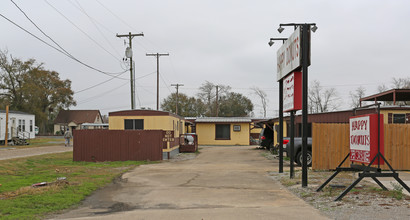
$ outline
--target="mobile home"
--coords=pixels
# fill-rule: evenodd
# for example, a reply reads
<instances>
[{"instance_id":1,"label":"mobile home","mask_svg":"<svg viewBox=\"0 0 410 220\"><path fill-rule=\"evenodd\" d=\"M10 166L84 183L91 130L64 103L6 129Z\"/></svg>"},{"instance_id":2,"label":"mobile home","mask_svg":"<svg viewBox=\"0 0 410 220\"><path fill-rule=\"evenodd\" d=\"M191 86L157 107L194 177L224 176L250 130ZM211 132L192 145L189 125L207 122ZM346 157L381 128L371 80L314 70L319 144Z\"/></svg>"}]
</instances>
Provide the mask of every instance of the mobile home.
<instances>
[{"instance_id":1,"label":"mobile home","mask_svg":"<svg viewBox=\"0 0 410 220\"><path fill-rule=\"evenodd\" d=\"M29 139L35 138L35 115L17 111L9 111L8 120L8 140L10 141L13 139L11 138ZM0 110L0 144L3 144L5 142L6 126L6 110Z\"/></svg>"}]
</instances>

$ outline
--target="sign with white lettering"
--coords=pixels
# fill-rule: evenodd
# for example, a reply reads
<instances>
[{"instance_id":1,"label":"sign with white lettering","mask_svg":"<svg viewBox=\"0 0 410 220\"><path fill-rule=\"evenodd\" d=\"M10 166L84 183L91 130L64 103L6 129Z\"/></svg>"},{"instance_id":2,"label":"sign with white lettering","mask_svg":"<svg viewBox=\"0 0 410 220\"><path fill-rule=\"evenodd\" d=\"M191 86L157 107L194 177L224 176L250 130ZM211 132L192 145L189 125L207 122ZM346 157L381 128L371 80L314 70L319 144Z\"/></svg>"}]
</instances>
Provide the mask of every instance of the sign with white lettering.
<instances>
[{"instance_id":1,"label":"sign with white lettering","mask_svg":"<svg viewBox=\"0 0 410 220\"><path fill-rule=\"evenodd\" d=\"M378 114L367 114L369 115L356 116L349 118L350 130L350 160L354 162L365 163L369 164L373 158L377 155L378 151L378 138L379 134L378 129ZM384 136L383 119L383 115L380 115L380 152L384 155ZM379 162L379 158L372 164L384 164L383 160Z\"/></svg>"},{"instance_id":2,"label":"sign with white lettering","mask_svg":"<svg viewBox=\"0 0 410 220\"><path fill-rule=\"evenodd\" d=\"M283 80L283 111L286 112L298 110L302 109L302 73L300 72L294 72L290 74Z\"/></svg>"},{"instance_id":3,"label":"sign with white lettering","mask_svg":"<svg viewBox=\"0 0 410 220\"><path fill-rule=\"evenodd\" d=\"M295 31L284 43L279 49L277 52L277 81L281 80L284 77L296 69L301 66L302 62L301 61L301 31L299 26Z\"/></svg>"}]
</instances>

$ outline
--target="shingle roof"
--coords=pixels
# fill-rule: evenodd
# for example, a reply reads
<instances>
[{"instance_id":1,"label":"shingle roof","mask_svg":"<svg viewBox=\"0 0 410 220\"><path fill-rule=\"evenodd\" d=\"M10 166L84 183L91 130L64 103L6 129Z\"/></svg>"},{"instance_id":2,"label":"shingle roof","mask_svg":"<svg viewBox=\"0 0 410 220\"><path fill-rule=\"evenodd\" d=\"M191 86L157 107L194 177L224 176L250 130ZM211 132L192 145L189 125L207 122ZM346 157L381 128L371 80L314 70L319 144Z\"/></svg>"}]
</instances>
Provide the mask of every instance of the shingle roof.
<instances>
[{"instance_id":1,"label":"shingle roof","mask_svg":"<svg viewBox=\"0 0 410 220\"><path fill-rule=\"evenodd\" d=\"M199 122L199 123L203 122L205 123L222 122L228 122L245 123L249 123L251 122L251 118L243 117L205 117L203 118L198 118L194 121L197 123Z\"/></svg>"},{"instance_id":2,"label":"shingle roof","mask_svg":"<svg viewBox=\"0 0 410 220\"><path fill-rule=\"evenodd\" d=\"M77 124L88 123L94 123L96 118L100 114L99 110L61 110L54 121L54 124L63 124L73 122Z\"/></svg>"},{"instance_id":3,"label":"shingle roof","mask_svg":"<svg viewBox=\"0 0 410 220\"><path fill-rule=\"evenodd\" d=\"M29 113L18 111L9 110L9 113L17 114L26 115L34 115ZM6 110L0 110L0 113L6 113Z\"/></svg>"}]
</instances>

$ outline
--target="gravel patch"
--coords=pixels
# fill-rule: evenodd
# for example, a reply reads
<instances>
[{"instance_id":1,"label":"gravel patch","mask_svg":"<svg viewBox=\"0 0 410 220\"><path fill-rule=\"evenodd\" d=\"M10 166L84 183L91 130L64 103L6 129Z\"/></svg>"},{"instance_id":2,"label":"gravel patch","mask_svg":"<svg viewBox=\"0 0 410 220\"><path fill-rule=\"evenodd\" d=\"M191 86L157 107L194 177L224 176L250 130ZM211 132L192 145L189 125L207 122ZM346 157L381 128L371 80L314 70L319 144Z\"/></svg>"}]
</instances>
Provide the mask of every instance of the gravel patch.
<instances>
[{"instance_id":1,"label":"gravel patch","mask_svg":"<svg viewBox=\"0 0 410 220\"><path fill-rule=\"evenodd\" d=\"M343 191L347 187L358 177L358 173L348 172L340 172L320 193L315 190L328 179L334 172L322 172L309 170L308 177L308 187L301 187L301 171L300 167L295 167L295 179L289 179L290 174L287 170L289 166L285 161L285 172L281 173L273 172L269 173L270 177L281 182L285 188L317 209L327 216L333 219L401 219L410 219L410 196L403 193L404 189L397 183L391 183L397 187L389 191L384 191L376 184L367 180L366 178L353 188L350 192L345 195L341 201L334 201ZM268 159L276 159L275 155L265 155Z\"/></svg>"},{"instance_id":2,"label":"gravel patch","mask_svg":"<svg viewBox=\"0 0 410 220\"><path fill-rule=\"evenodd\" d=\"M46 154L63 152L72 151L73 149L72 147L56 146L47 146L45 147L37 147L18 149L4 149L0 148L0 160L3 160L17 158L33 156Z\"/></svg>"}]
</instances>

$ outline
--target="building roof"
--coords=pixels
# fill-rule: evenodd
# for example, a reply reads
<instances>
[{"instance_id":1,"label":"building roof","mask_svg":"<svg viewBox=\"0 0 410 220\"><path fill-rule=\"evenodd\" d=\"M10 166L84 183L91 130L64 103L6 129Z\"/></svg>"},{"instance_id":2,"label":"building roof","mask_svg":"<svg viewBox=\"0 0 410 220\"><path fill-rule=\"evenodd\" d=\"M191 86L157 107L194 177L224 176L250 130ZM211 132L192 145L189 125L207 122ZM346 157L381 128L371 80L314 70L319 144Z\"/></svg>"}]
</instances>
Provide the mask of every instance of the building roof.
<instances>
[{"instance_id":1,"label":"building roof","mask_svg":"<svg viewBox=\"0 0 410 220\"><path fill-rule=\"evenodd\" d=\"M396 101L410 101L410 89L393 89L387 91L376 94L366 97L361 98L360 101L376 101L374 102L381 101L393 101L394 103L393 102L394 106Z\"/></svg>"},{"instance_id":2,"label":"building roof","mask_svg":"<svg viewBox=\"0 0 410 220\"><path fill-rule=\"evenodd\" d=\"M109 113L109 116L171 116L176 117L181 119L185 119L184 118L180 116L169 112L163 111L140 109L136 109L138 110L128 110L112 112Z\"/></svg>"},{"instance_id":3,"label":"building roof","mask_svg":"<svg viewBox=\"0 0 410 220\"><path fill-rule=\"evenodd\" d=\"M33 115L35 114L25 113L27 112L15 111L9 110L9 114L14 114L29 115ZM0 110L0 113L4 113L5 115L6 111L7 110Z\"/></svg>"},{"instance_id":4,"label":"building roof","mask_svg":"<svg viewBox=\"0 0 410 220\"><path fill-rule=\"evenodd\" d=\"M248 123L252 122L251 118L245 117L203 117L201 118L197 118L195 121L195 123L225 123L223 122L228 123L232 122L235 123Z\"/></svg>"},{"instance_id":5,"label":"building roof","mask_svg":"<svg viewBox=\"0 0 410 220\"><path fill-rule=\"evenodd\" d=\"M88 123L94 123L96 119L97 115L101 117L100 111L98 110L60 110L55 120L54 119L54 124L67 124L71 122L73 122L77 124Z\"/></svg>"}]
</instances>

